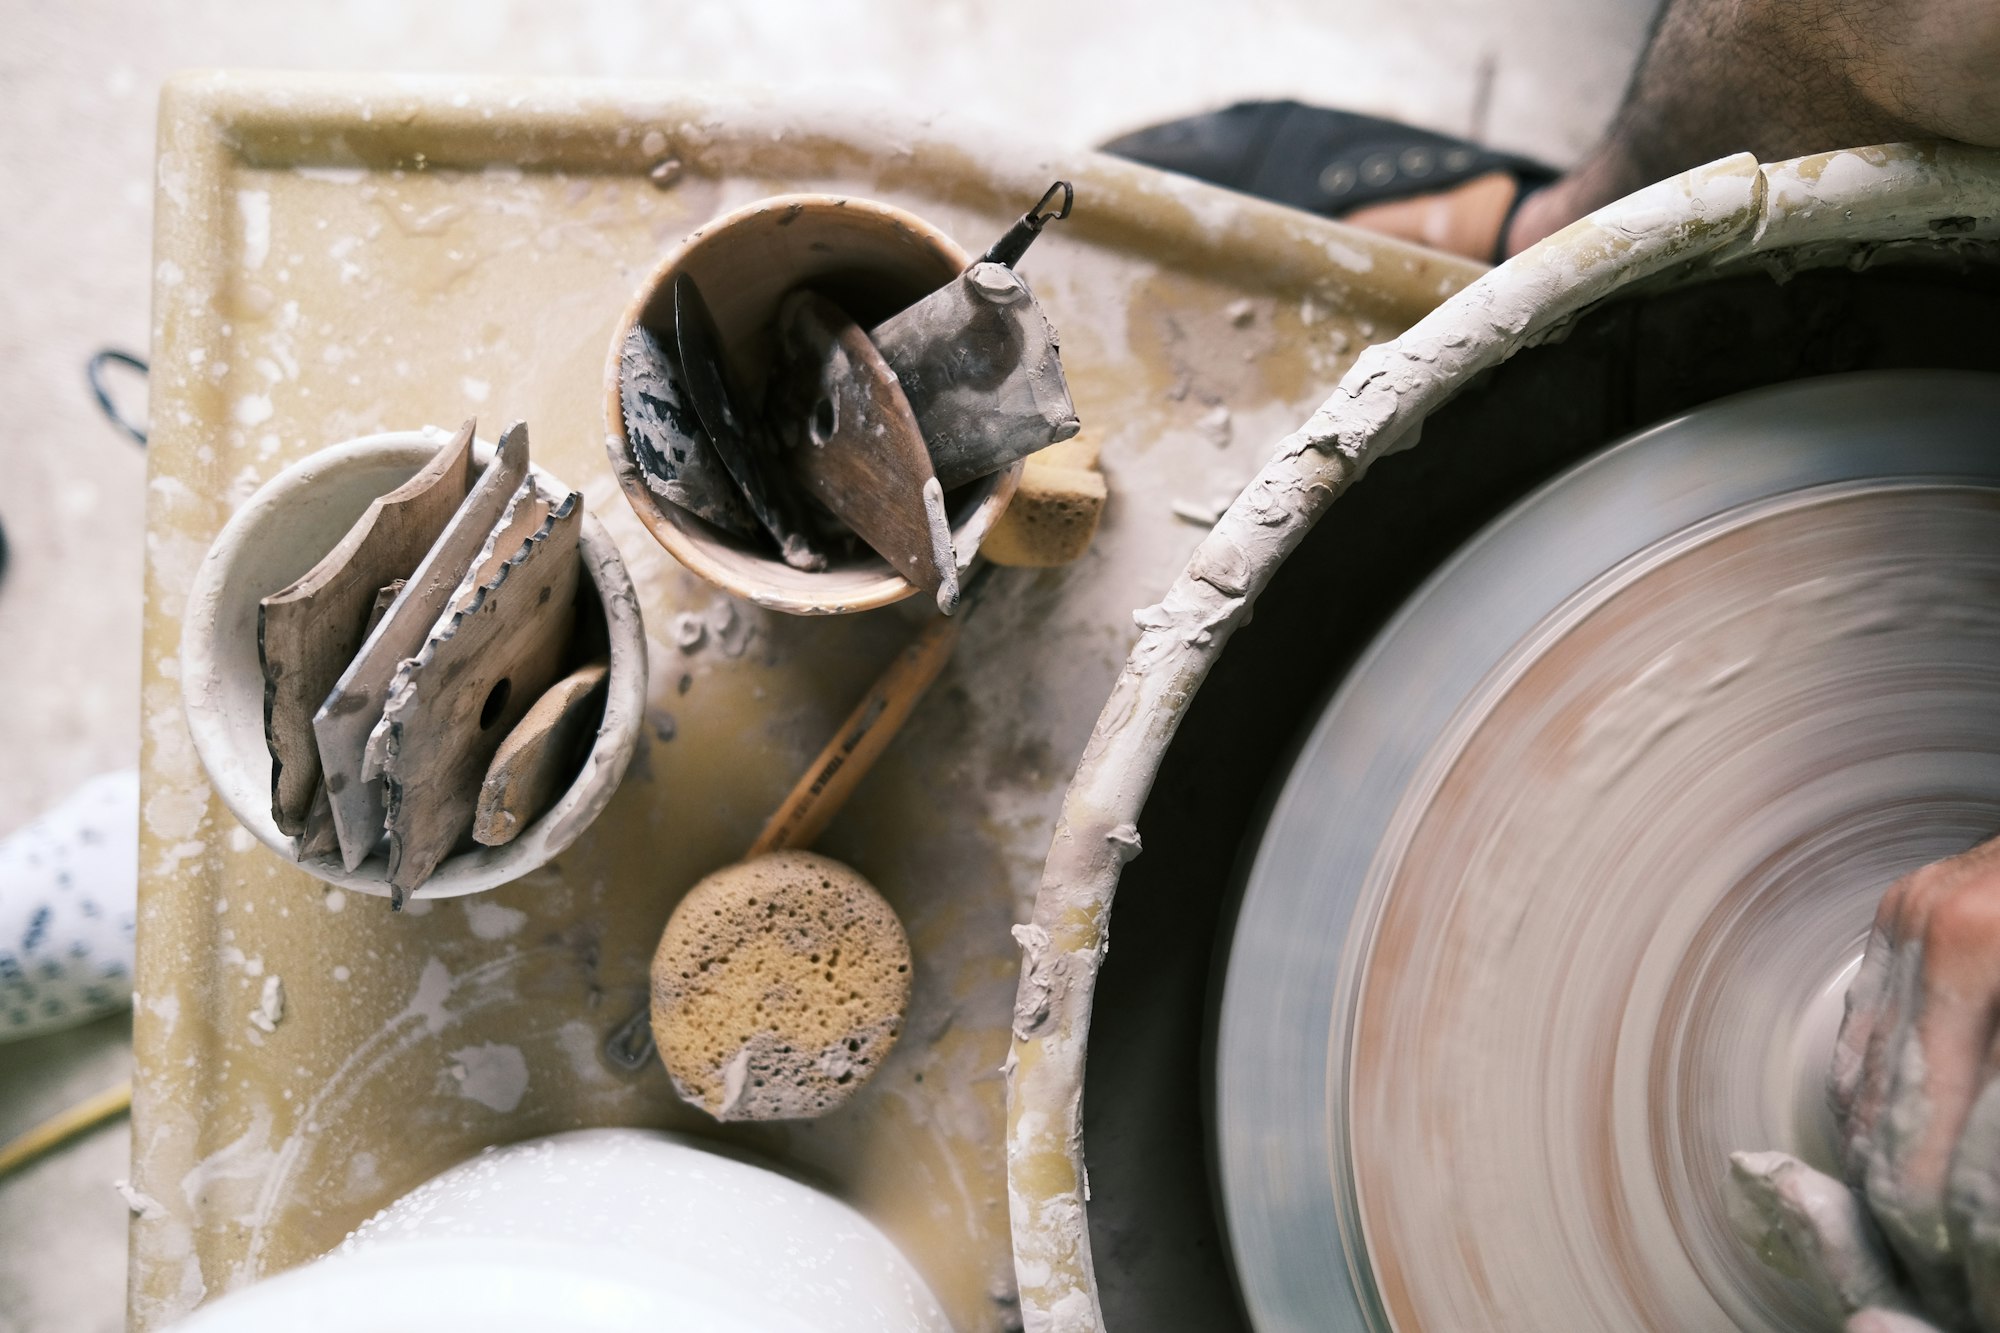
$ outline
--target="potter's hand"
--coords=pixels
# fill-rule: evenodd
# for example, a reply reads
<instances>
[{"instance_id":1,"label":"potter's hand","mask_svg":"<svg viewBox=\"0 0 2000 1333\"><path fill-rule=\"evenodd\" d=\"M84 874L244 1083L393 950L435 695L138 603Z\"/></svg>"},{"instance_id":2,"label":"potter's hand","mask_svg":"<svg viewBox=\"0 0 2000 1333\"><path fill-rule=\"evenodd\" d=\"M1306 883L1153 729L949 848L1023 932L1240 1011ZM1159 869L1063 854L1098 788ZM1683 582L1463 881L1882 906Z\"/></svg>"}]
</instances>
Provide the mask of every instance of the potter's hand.
<instances>
[{"instance_id":1,"label":"potter's hand","mask_svg":"<svg viewBox=\"0 0 2000 1333\"><path fill-rule=\"evenodd\" d=\"M1888 1247L1861 1198L1844 1184L1781 1152L1739 1152L1731 1155L1732 1218L1740 1235L1770 1267L1805 1283L1827 1315L1843 1324L1845 1333L1938 1333L1934 1327L1914 1315L1915 1299L1905 1292Z\"/></svg>"},{"instance_id":2,"label":"potter's hand","mask_svg":"<svg viewBox=\"0 0 2000 1333\"><path fill-rule=\"evenodd\" d=\"M1879 906L1861 968L1849 992L1829 1085L1850 1184L1859 1190L1929 1316L1945 1325L2000 1333L2000 1034L2000 839L1907 876L1892 887Z\"/></svg>"},{"instance_id":3,"label":"potter's hand","mask_svg":"<svg viewBox=\"0 0 2000 1333\"><path fill-rule=\"evenodd\" d=\"M1944 1328L2000 1333L2000 839L1907 876L1890 889L1879 906L1861 967L1848 995L1828 1087L1850 1190L1781 1153L1736 1154L1732 1176L1743 1217L1766 1260L1811 1282L1831 1311L1844 1315L1877 1306L1849 1323L1851 1333L1922 1327L1902 1321L1918 1310Z\"/></svg>"}]
</instances>

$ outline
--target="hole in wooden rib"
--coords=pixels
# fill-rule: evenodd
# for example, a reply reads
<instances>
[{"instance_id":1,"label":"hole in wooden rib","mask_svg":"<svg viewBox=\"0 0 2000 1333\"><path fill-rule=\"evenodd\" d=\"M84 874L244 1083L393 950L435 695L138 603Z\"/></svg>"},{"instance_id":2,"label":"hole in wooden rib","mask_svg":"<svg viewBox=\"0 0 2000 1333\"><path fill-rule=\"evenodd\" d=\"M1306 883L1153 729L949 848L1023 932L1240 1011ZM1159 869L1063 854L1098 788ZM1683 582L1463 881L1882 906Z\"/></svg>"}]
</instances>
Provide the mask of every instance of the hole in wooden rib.
<instances>
[{"instance_id":1,"label":"hole in wooden rib","mask_svg":"<svg viewBox=\"0 0 2000 1333\"><path fill-rule=\"evenodd\" d=\"M500 718L506 707L511 691L511 680L503 677L492 687L482 707L480 715L480 725L482 730L490 729Z\"/></svg>"}]
</instances>

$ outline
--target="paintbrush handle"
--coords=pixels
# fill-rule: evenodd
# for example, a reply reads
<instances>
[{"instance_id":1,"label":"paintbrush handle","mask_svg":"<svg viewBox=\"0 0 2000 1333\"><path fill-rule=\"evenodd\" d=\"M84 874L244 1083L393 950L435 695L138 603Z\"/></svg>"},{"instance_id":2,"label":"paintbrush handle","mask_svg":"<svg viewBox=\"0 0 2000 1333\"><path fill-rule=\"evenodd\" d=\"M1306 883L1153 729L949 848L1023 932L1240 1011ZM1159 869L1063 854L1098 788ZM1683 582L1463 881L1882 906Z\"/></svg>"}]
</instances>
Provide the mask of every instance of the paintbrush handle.
<instances>
[{"instance_id":1,"label":"paintbrush handle","mask_svg":"<svg viewBox=\"0 0 2000 1333\"><path fill-rule=\"evenodd\" d=\"M781 803L749 849L746 860L780 849L809 847L846 801L950 659L963 623L962 618L937 617L897 655Z\"/></svg>"},{"instance_id":2,"label":"paintbrush handle","mask_svg":"<svg viewBox=\"0 0 2000 1333\"><path fill-rule=\"evenodd\" d=\"M114 1087L92 1096L43 1122L0 1148L0 1178L4 1178L41 1155L129 1110L131 1105L132 1084L129 1079Z\"/></svg>"}]
</instances>

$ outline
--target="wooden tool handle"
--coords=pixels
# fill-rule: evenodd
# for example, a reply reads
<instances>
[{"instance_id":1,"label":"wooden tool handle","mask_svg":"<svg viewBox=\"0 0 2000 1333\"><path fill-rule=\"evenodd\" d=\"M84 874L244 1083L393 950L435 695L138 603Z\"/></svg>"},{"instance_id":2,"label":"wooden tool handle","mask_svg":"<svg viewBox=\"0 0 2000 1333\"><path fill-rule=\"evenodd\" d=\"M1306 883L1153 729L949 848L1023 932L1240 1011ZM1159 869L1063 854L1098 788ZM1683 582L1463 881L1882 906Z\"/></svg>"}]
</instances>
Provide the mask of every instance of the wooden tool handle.
<instances>
[{"instance_id":1,"label":"wooden tool handle","mask_svg":"<svg viewBox=\"0 0 2000 1333\"><path fill-rule=\"evenodd\" d=\"M809 847L846 801L950 659L963 619L940 617L932 621L890 664L777 808L748 851L746 859L783 849Z\"/></svg>"},{"instance_id":2,"label":"wooden tool handle","mask_svg":"<svg viewBox=\"0 0 2000 1333\"><path fill-rule=\"evenodd\" d=\"M41 1155L129 1110L131 1106L132 1082L128 1079L67 1109L36 1126L0 1149L0 1178L4 1178Z\"/></svg>"}]
</instances>

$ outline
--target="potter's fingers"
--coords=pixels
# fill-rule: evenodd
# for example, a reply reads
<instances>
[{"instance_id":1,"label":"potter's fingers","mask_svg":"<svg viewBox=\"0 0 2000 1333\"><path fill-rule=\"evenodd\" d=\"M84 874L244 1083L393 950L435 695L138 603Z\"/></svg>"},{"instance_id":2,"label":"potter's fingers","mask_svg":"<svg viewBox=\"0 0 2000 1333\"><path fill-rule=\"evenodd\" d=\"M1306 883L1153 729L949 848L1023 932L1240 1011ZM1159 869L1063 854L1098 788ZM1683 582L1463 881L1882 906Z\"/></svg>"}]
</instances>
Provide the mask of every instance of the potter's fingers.
<instances>
[{"instance_id":1,"label":"potter's fingers","mask_svg":"<svg viewBox=\"0 0 2000 1333\"><path fill-rule=\"evenodd\" d=\"M1923 955L1921 937L1893 939L1886 961L1882 987L1873 1010L1856 1087L1839 1126L1845 1176L1851 1185L1863 1189L1876 1156L1876 1145L1904 1041L1913 1041L1913 1025L1920 995Z\"/></svg>"},{"instance_id":2,"label":"potter's fingers","mask_svg":"<svg viewBox=\"0 0 2000 1333\"><path fill-rule=\"evenodd\" d=\"M1844 1131L1862 1084L1865 1055L1883 1004L1894 946L1889 924L1891 894L1886 896L1870 931L1862 961L1844 999L1844 1009L1828 1077L1828 1096L1838 1124Z\"/></svg>"},{"instance_id":3,"label":"potter's fingers","mask_svg":"<svg viewBox=\"0 0 2000 1333\"><path fill-rule=\"evenodd\" d=\"M1966 880L1930 909L1923 934L1921 981L1916 1003L1900 1025L1887 1101L1878 1120L1867 1167L1866 1192L1871 1209L1931 1312L1959 1319L1967 1300L1966 1273L1949 1225L1946 1195L1962 1133L1986 1079L1989 1049L1994 1037L1994 1000L2000 988L2000 880Z\"/></svg>"},{"instance_id":4,"label":"potter's fingers","mask_svg":"<svg viewBox=\"0 0 2000 1333\"><path fill-rule=\"evenodd\" d=\"M1972 873L1992 874L2000 870L2000 833L1952 859Z\"/></svg>"},{"instance_id":5,"label":"potter's fingers","mask_svg":"<svg viewBox=\"0 0 2000 1333\"><path fill-rule=\"evenodd\" d=\"M1896 1071L1917 1010L1922 978L1924 933L1935 902L1941 901L1958 879L1956 864L1946 861L1924 867L1901 878L1885 897L1877 917L1889 944L1886 965L1864 1047L1862 1068L1841 1129L1845 1173L1850 1183L1862 1187L1877 1156L1876 1145Z\"/></svg>"},{"instance_id":6,"label":"potter's fingers","mask_svg":"<svg viewBox=\"0 0 2000 1333\"><path fill-rule=\"evenodd\" d=\"M1955 1152L1948 1192L1948 1211L1952 1237L1964 1263L1974 1320L1983 1333L2000 1333L2000 1037L1989 1048L1985 1083L1968 1117Z\"/></svg>"},{"instance_id":7,"label":"potter's fingers","mask_svg":"<svg viewBox=\"0 0 2000 1333\"><path fill-rule=\"evenodd\" d=\"M1871 1309L1858 1312L1844 1324L1844 1333L1943 1333L1936 1326L1911 1314L1883 1309Z\"/></svg>"},{"instance_id":8,"label":"potter's fingers","mask_svg":"<svg viewBox=\"0 0 2000 1333\"><path fill-rule=\"evenodd\" d=\"M1782 1152L1739 1152L1731 1155L1731 1218L1738 1233L1770 1268L1804 1282L1829 1315L1837 1319L1867 1308L1906 1308L1892 1261L1866 1208L1849 1187Z\"/></svg>"},{"instance_id":9,"label":"potter's fingers","mask_svg":"<svg viewBox=\"0 0 2000 1333\"><path fill-rule=\"evenodd\" d=\"M1905 900L1910 893L1921 871L1904 875L1891 884L1878 903L1872 922L1872 928L1894 940L1897 936L1897 930Z\"/></svg>"}]
</instances>

